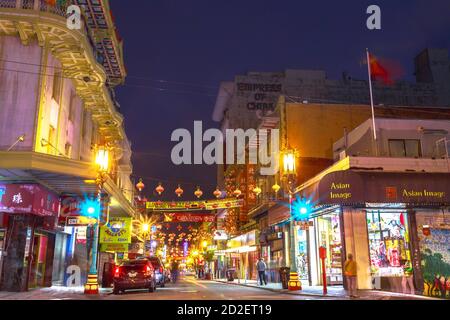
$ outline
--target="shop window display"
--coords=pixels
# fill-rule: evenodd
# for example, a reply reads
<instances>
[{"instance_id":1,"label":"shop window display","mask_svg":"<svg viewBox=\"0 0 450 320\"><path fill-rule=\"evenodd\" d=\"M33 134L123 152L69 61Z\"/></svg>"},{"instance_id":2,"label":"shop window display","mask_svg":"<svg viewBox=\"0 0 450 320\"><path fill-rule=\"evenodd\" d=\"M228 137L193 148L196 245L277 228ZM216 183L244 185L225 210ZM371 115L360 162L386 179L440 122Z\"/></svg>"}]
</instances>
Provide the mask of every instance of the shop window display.
<instances>
[{"instance_id":1,"label":"shop window display","mask_svg":"<svg viewBox=\"0 0 450 320\"><path fill-rule=\"evenodd\" d=\"M411 265L411 261L406 213L402 212L392 212L379 210L367 211L367 216L370 256L371 262L371 273L373 277L402 277L406 275L405 270Z\"/></svg>"},{"instance_id":2,"label":"shop window display","mask_svg":"<svg viewBox=\"0 0 450 320\"><path fill-rule=\"evenodd\" d=\"M324 215L318 218L319 228L319 245L327 248L326 270L327 274L327 282L331 285L339 285L343 283L342 268L342 252L341 231L339 217L339 213L334 214Z\"/></svg>"},{"instance_id":3,"label":"shop window display","mask_svg":"<svg viewBox=\"0 0 450 320\"><path fill-rule=\"evenodd\" d=\"M296 230L297 228L297 236L296 234L297 239L296 244L297 242L296 255L296 263L297 271L301 280L308 280L308 266L307 245L307 241L306 232L308 231L300 229L297 225Z\"/></svg>"},{"instance_id":4,"label":"shop window display","mask_svg":"<svg viewBox=\"0 0 450 320\"><path fill-rule=\"evenodd\" d=\"M416 214L417 232L419 241L421 260L420 258L423 280L423 294L429 296L441 298L450 299L450 212L446 213L436 212L428 212L424 211Z\"/></svg>"}]
</instances>

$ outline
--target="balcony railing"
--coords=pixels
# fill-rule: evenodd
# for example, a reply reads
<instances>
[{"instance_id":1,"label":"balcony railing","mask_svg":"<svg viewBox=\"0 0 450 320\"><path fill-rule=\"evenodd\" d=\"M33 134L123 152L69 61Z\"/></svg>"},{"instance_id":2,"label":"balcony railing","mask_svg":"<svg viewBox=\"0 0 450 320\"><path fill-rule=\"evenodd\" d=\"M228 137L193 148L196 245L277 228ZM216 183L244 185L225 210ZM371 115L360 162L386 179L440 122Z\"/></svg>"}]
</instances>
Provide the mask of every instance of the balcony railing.
<instances>
[{"instance_id":1,"label":"balcony railing","mask_svg":"<svg viewBox=\"0 0 450 320\"><path fill-rule=\"evenodd\" d=\"M66 18L66 12L68 7L72 4L72 0L63 1L59 1L54 5L49 4L47 1L43 0L0 0L0 8L7 8L28 9L35 10L52 13Z\"/></svg>"},{"instance_id":2,"label":"balcony railing","mask_svg":"<svg viewBox=\"0 0 450 320\"><path fill-rule=\"evenodd\" d=\"M68 17L67 12L67 8L76 2L72 0L60 1L56 1L55 5L50 4L45 0L0 0L0 8L15 9L25 9L32 10L54 14L64 18ZM102 64L103 60L102 54L97 51L95 43L92 36L92 32L88 26L85 15L82 12L81 19L82 31L86 37L90 45L93 54L95 58L98 63Z\"/></svg>"}]
</instances>

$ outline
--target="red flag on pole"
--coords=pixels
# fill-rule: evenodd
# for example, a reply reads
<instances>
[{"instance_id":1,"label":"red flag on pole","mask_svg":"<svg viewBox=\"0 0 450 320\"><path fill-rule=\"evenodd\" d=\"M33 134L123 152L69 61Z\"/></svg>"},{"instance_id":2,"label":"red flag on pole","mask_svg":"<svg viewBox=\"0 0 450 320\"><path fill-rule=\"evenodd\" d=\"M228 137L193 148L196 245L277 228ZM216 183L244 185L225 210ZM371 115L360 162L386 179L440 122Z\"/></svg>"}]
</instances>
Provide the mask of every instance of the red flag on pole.
<instances>
[{"instance_id":1,"label":"red flag on pole","mask_svg":"<svg viewBox=\"0 0 450 320\"><path fill-rule=\"evenodd\" d=\"M369 53L370 61L370 66L371 76L373 80L380 79L386 84L392 84L393 82L391 78L391 75L387 70L379 61L375 56Z\"/></svg>"}]
</instances>

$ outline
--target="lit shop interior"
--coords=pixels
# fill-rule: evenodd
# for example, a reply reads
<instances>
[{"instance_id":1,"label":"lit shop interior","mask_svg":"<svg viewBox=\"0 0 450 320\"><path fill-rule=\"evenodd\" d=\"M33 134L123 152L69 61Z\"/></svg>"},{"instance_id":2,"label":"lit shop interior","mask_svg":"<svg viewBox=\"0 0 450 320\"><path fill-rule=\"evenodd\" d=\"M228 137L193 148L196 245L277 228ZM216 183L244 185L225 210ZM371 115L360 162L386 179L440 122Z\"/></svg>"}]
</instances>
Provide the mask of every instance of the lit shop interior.
<instances>
[{"instance_id":1,"label":"lit shop interior","mask_svg":"<svg viewBox=\"0 0 450 320\"><path fill-rule=\"evenodd\" d=\"M393 291L402 291L402 279L405 275L405 270L411 267L411 255L407 214L406 209L401 207L401 205L387 204L386 205L378 204L378 208L370 209L366 209L368 237L370 256L370 266L373 288L378 289L389 289ZM369 203L367 207L372 207Z\"/></svg>"},{"instance_id":2,"label":"lit shop interior","mask_svg":"<svg viewBox=\"0 0 450 320\"><path fill-rule=\"evenodd\" d=\"M343 285L343 273L342 268L343 264L342 245L342 233L340 217L340 210L338 207L333 209L328 209L321 212L316 212L315 217L312 218L312 225L307 228L300 226L295 226L296 260L296 264L300 279L306 283L304 284L317 285L321 284L322 274L321 261L317 253L320 247L323 246L327 248L327 257L325 261L327 280L328 285Z\"/></svg>"}]
</instances>

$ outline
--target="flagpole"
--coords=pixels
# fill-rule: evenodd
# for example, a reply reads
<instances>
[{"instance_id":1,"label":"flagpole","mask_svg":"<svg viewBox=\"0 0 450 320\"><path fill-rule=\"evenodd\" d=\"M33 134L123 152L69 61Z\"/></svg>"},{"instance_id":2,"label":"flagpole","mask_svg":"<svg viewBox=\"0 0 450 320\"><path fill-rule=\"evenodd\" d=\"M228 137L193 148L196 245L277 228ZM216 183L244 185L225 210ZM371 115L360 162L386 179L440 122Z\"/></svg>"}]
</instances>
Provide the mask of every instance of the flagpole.
<instances>
[{"instance_id":1,"label":"flagpole","mask_svg":"<svg viewBox=\"0 0 450 320\"><path fill-rule=\"evenodd\" d=\"M373 136L375 144L376 154L378 157L378 150L377 139L375 123L375 118L374 107L373 96L372 83L371 76L370 57L368 48L366 48L367 64L368 69L369 85L370 96L371 108L372 118L373 132Z\"/></svg>"}]
</instances>

